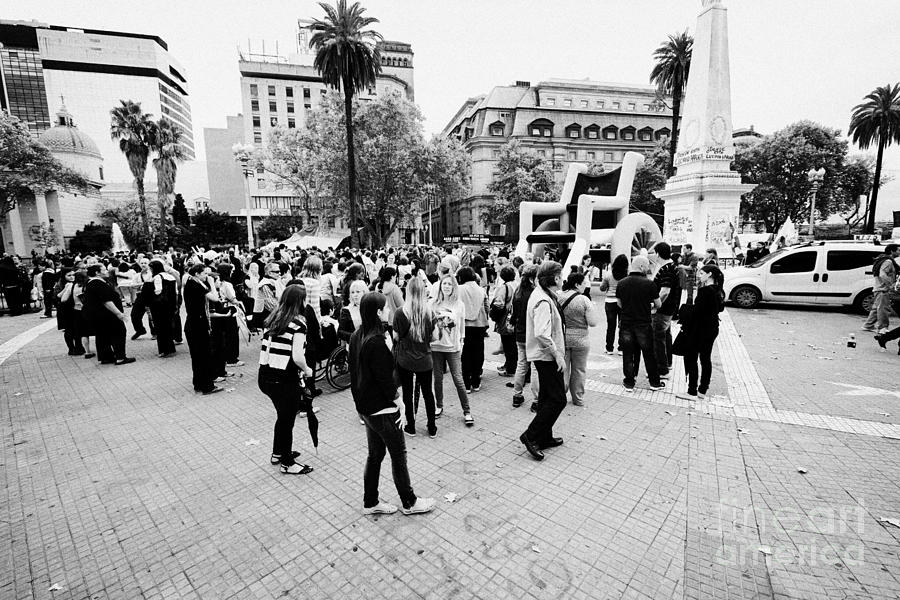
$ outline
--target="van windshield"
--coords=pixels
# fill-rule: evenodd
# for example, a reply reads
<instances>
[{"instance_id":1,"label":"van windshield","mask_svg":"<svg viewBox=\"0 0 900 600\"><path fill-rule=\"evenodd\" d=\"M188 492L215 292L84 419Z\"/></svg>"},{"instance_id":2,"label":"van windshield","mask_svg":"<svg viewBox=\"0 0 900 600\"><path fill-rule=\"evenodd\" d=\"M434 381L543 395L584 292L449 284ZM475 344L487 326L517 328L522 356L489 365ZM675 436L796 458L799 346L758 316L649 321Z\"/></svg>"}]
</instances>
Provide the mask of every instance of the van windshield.
<instances>
[{"instance_id":1,"label":"van windshield","mask_svg":"<svg viewBox=\"0 0 900 600\"><path fill-rule=\"evenodd\" d=\"M781 256L786 253L787 248L777 250L776 252L767 255L751 264L745 266L752 268L758 268L769 262L774 259Z\"/></svg>"}]
</instances>

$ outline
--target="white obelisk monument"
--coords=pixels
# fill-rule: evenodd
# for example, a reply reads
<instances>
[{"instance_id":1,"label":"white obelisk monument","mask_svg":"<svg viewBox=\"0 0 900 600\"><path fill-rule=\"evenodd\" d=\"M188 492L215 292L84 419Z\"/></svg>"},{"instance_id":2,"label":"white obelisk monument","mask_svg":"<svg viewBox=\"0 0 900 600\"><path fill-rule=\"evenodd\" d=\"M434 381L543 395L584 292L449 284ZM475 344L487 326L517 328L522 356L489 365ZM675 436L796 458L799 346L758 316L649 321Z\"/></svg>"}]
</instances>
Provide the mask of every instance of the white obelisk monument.
<instances>
[{"instance_id":1,"label":"white obelisk monument","mask_svg":"<svg viewBox=\"0 0 900 600\"><path fill-rule=\"evenodd\" d=\"M720 257L732 257L732 238L737 229L741 195L752 190L756 184L742 184L739 174L731 170L730 164L734 157L732 125L727 20L727 11L721 0L702 0L702 9L697 21L689 76L685 94L680 131L674 163L677 171L667 182L665 189L653 193L665 202L663 239L673 245L691 243L695 251L702 253L708 248L716 248Z\"/></svg>"}]
</instances>

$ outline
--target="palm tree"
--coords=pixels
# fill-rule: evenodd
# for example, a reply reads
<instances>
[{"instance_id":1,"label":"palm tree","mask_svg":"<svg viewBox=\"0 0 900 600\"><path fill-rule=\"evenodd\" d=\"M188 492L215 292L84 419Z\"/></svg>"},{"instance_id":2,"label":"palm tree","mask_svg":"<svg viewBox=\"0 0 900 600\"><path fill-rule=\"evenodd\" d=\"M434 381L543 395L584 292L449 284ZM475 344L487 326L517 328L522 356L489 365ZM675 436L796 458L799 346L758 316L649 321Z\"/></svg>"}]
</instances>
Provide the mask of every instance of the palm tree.
<instances>
[{"instance_id":1,"label":"palm tree","mask_svg":"<svg viewBox=\"0 0 900 600\"><path fill-rule=\"evenodd\" d=\"M119 146L126 158L137 188L144 230L147 237L148 249L152 250L153 239L147 211L144 184L144 177L150 152L150 146L153 124L150 113L143 113L139 104L129 100L121 100L121 105L114 107L111 111L111 139L119 141Z\"/></svg>"},{"instance_id":2,"label":"palm tree","mask_svg":"<svg viewBox=\"0 0 900 600\"><path fill-rule=\"evenodd\" d=\"M877 198L879 189L884 148L895 142L900 143L900 84L888 84L885 86L879 87L865 97L865 101L853 108L849 130L853 140L861 149L868 149L873 143L878 145L875 171L868 216L864 233L874 233Z\"/></svg>"},{"instance_id":3,"label":"palm tree","mask_svg":"<svg viewBox=\"0 0 900 600\"><path fill-rule=\"evenodd\" d=\"M672 107L673 111L670 144L669 177L675 173L674 158L677 146L680 113L682 97L688 80L694 38L686 31L670 36L653 53L653 58L657 61L650 74L650 82L657 84L657 92L659 96L672 95Z\"/></svg>"},{"instance_id":4,"label":"palm tree","mask_svg":"<svg viewBox=\"0 0 900 600\"><path fill-rule=\"evenodd\" d=\"M346 139L348 158L348 185L351 237L351 247L358 247L356 170L353 135L352 110L352 100L355 93L364 88L375 84L377 74L381 72L380 55L376 43L383 38L378 32L364 29L379 20L374 18L362 16L365 11L356 1L348 8L346 0L336 0L335 7L325 3L319 3L326 14L324 20L315 20L310 28L314 32L308 45L316 51L314 65L325 83L334 89L343 89L344 98Z\"/></svg>"},{"instance_id":5,"label":"palm tree","mask_svg":"<svg viewBox=\"0 0 900 600\"><path fill-rule=\"evenodd\" d=\"M157 157L153 159L152 163L157 173L157 193L160 222L159 239L162 245L167 241L168 221L167 215L169 204L169 197L174 191L178 162L184 159L184 153L180 142L182 134L178 126L166 117L161 117L152 129L151 146Z\"/></svg>"}]
</instances>

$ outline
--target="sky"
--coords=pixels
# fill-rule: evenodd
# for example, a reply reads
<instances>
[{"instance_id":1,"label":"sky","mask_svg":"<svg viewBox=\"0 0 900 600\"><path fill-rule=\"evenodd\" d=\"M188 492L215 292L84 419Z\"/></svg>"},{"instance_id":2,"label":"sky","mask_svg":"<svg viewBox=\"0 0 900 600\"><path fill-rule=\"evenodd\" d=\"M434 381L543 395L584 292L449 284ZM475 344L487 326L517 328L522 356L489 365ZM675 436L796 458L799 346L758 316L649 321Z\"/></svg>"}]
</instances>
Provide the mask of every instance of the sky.
<instances>
[{"instance_id":1,"label":"sky","mask_svg":"<svg viewBox=\"0 0 900 600\"><path fill-rule=\"evenodd\" d=\"M438 133L467 98L522 80L534 83L552 78L587 79L606 82L646 84L653 62L651 54L669 34L694 29L701 0L362 0L367 15L380 19L374 27L387 39L409 42L415 54L415 95L429 133ZM900 82L900 1L894 0L724 0L728 9L733 121L735 128L753 125L760 133L770 133L803 118L846 132L852 108L877 86ZM161 36L187 72L196 142L201 159L203 127L225 127L225 115L238 114L240 105L237 47L265 40L268 51L278 42L281 54L295 51L296 18L317 18L323 14L317 3L309 0L148 0L132 5L110 0L93 0L88 4L66 0L1 1L0 14L5 19L37 20L56 25L146 33ZM900 146L887 150L883 167L898 180L883 187L879 217L888 215L890 207L900 211Z\"/></svg>"}]
</instances>

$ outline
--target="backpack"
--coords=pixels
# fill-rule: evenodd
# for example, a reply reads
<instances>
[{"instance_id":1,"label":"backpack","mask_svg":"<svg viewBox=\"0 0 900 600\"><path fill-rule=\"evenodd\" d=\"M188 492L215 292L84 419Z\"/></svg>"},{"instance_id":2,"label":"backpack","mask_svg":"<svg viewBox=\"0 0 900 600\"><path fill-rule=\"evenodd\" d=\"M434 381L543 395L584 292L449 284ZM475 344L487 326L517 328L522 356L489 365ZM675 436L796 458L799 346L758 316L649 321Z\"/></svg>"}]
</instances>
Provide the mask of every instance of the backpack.
<instances>
[{"instance_id":1,"label":"backpack","mask_svg":"<svg viewBox=\"0 0 900 600\"><path fill-rule=\"evenodd\" d=\"M489 312L489 316L494 322L499 324L505 320L509 312L509 308L511 301L509 290L508 283L504 283L505 295L505 299L503 304L492 303Z\"/></svg>"}]
</instances>

